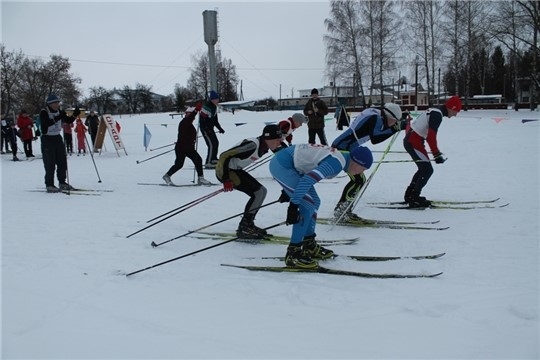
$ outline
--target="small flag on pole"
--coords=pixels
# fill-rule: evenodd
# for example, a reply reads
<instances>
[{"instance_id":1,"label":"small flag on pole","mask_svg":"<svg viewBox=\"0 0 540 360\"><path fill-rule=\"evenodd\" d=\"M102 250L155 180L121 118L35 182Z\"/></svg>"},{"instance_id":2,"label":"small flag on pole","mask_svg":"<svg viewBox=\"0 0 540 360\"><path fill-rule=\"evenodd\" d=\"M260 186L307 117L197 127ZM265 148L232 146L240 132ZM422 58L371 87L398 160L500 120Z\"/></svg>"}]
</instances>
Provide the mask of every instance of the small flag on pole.
<instances>
[{"instance_id":1,"label":"small flag on pole","mask_svg":"<svg viewBox=\"0 0 540 360\"><path fill-rule=\"evenodd\" d=\"M146 152L148 147L152 136L148 128L147 127L145 123L144 125L144 133L143 144L145 148L145 150Z\"/></svg>"}]
</instances>

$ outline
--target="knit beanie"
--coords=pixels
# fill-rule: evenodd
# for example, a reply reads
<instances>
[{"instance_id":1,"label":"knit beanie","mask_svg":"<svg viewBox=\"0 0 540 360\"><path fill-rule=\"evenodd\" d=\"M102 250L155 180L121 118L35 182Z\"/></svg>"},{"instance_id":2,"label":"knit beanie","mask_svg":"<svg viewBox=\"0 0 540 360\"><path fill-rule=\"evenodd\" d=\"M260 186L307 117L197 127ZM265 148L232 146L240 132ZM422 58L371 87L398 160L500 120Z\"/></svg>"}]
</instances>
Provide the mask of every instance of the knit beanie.
<instances>
[{"instance_id":1,"label":"knit beanie","mask_svg":"<svg viewBox=\"0 0 540 360\"><path fill-rule=\"evenodd\" d=\"M447 100L445 104L446 108L454 111L457 112L461 111L462 105L460 98L457 96L452 96Z\"/></svg>"},{"instance_id":2,"label":"knit beanie","mask_svg":"<svg viewBox=\"0 0 540 360\"><path fill-rule=\"evenodd\" d=\"M373 162L373 156L371 151L366 147L362 146L357 146L359 147L354 148L350 153L351 160L364 167L368 170L370 168Z\"/></svg>"},{"instance_id":3,"label":"knit beanie","mask_svg":"<svg viewBox=\"0 0 540 360\"><path fill-rule=\"evenodd\" d=\"M219 95L216 91L212 90L211 89L209 96L210 100L212 100L219 99Z\"/></svg>"}]
</instances>

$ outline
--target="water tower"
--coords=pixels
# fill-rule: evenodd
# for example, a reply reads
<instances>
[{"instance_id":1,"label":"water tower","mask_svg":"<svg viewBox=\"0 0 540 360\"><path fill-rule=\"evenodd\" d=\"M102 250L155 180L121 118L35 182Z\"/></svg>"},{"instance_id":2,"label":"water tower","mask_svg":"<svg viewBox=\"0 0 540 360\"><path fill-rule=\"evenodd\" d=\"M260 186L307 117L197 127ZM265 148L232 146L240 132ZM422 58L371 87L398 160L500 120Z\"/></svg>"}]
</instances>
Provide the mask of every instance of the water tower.
<instances>
[{"instance_id":1,"label":"water tower","mask_svg":"<svg viewBox=\"0 0 540 360\"><path fill-rule=\"evenodd\" d=\"M204 41L208 46L208 50L210 78L210 90L213 90L217 92L217 77L216 62L215 45L218 40L217 17L217 11L205 10L203 13L204 37Z\"/></svg>"}]
</instances>

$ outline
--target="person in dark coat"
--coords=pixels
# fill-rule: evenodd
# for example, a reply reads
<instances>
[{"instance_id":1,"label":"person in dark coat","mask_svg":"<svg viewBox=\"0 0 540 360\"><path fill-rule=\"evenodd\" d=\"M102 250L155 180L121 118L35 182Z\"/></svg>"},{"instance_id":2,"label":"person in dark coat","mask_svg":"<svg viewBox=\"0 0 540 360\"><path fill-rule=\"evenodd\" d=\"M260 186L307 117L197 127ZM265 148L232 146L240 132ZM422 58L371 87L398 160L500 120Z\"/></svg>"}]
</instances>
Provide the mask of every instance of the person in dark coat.
<instances>
[{"instance_id":1,"label":"person in dark coat","mask_svg":"<svg viewBox=\"0 0 540 360\"><path fill-rule=\"evenodd\" d=\"M63 122L73 123L80 113L79 107L74 109L72 116L68 116L65 111L60 108L60 98L54 94L50 94L46 101L46 107L40 111L41 135L41 148L45 170L45 184L47 192L53 193L61 191L67 191L75 189L66 182L67 174L67 156L65 146L61 134ZM59 189L54 184L54 177L55 167L57 177L59 184Z\"/></svg>"},{"instance_id":2,"label":"person in dark coat","mask_svg":"<svg viewBox=\"0 0 540 360\"><path fill-rule=\"evenodd\" d=\"M217 128L221 135L226 132L219 123L217 112L217 105L219 102L219 94L212 90L209 95L209 99L202 108L199 118L199 124L203 138L208 147L208 153L206 158L205 167L208 168L215 168L218 160L218 151L219 143L214 128Z\"/></svg>"},{"instance_id":3,"label":"person in dark coat","mask_svg":"<svg viewBox=\"0 0 540 360\"><path fill-rule=\"evenodd\" d=\"M193 163L198 176L198 185L211 185L211 182L204 178L203 173L202 159L195 147L197 139L197 131L193 124L195 118L202 108L202 104L198 103L195 107L191 107L186 110L184 118L180 122L178 126L178 131L177 140L175 146L175 153L176 157L175 162L162 178L169 186L176 186L171 180L171 176L183 167L186 157L190 159Z\"/></svg>"},{"instance_id":4,"label":"person in dark coat","mask_svg":"<svg viewBox=\"0 0 540 360\"><path fill-rule=\"evenodd\" d=\"M100 121L98 116L96 115L94 111L91 111L89 115L87 116L84 124L85 124L91 137L92 145L96 144L95 143L96 138Z\"/></svg>"},{"instance_id":5,"label":"person in dark coat","mask_svg":"<svg viewBox=\"0 0 540 360\"><path fill-rule=\"evenodd\" d=\"M328 114L329 111L327 106L323 100L319 98L319 94L318 89L314 88L311 92L311 97L306 104L304 108L304 113L308 118L309 120L307 124L308 128L308 143L315 144L315 139L317 135L322 145L328 145L324 129L325 125L324 117Z\"/></svg>"}]
</instances>

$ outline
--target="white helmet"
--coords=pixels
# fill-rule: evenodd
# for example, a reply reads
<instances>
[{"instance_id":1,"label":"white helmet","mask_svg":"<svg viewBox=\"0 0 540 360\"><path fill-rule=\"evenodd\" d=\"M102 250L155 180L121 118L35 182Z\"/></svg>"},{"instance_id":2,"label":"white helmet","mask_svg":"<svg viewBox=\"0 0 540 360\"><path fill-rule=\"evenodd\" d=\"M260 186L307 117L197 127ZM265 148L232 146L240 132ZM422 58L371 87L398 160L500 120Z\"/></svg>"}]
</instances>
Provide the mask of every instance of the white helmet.
<instances>
[{"instance_id":1,"label":"white helmet","mask_svg":"<svg viewBox=\"0 0 540 360\"><path fill-rule=\"evenodd\" d=\"M402 112L400 107L398 104L392 103L388 103L384 105L384 110L387 117L395 118L398 122L400 120L402 116Z\"/></svg>"}]
</instances>

